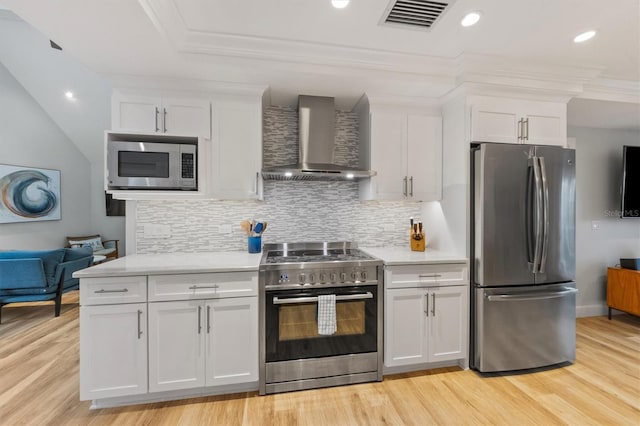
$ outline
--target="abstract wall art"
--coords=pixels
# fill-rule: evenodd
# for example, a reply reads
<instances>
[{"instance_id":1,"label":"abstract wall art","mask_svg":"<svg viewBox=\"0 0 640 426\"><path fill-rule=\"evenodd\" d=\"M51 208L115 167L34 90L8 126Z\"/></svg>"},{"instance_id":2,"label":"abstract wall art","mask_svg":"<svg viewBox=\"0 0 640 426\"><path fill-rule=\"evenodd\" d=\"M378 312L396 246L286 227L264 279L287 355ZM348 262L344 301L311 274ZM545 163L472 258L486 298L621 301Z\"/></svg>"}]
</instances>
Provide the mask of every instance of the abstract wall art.
<instances>
[{"instance_id":1,"label":"abstract wall art","mask_svg":"<svg viewBox=\"0 0 640 426\"><path fill-rule=\"evenodd\" d=\"M39 221L60 220L61 216L60 183L60 171L56 170L7 165L0 164L0 223L28 222Z\"/></svg>"}]
</instances>

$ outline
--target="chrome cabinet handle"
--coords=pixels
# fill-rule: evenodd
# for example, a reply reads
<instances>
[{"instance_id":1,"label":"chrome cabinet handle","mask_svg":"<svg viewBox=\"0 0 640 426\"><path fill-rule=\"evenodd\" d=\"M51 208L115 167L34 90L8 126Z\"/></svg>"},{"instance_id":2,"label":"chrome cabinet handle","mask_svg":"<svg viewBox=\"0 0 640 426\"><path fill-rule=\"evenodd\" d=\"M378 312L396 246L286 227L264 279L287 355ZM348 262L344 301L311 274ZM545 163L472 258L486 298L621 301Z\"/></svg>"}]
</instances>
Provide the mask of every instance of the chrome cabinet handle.
<instances>
[{"instance_id":1,"label":"chrome cabinet handle","mask_svg":"<svg viewBox=\"0 0 640 426\"><path fill-rule=\"evenodd\" d=\"M289 298L281 299L277 297L273 297L273 305L285 304L306 303L312 303L318 301L318 297L309 297ZM355 300L371 299L374 297L372 293L368 292L363 294L345 295L336 295L336 301Z\"/></svg>"},{"instance_id":2,"label":"chrome cabinet handle","mask_svg":"<svg viewBox=\"0 0 640 426\"><path fill-rule=\"evenodd\" d=\"M141 323L141 317L143 312L140 310L137 311L138 316L137 320L138 332L138 338L139 340L142 334Z\"/></svg>"},{"instance_id":3,"label":"chrome cabinet handle","mask_svg":"<svg viewBox=\"0 0 640 426\"><path fill-rule=\"evenodd\" d=\"M411 176L410 179L410 196L413 197L413 176Z\"/></svg>"},{"instance_id":4,"label":"chrome cabinet handle","mask_svg":"<svg viewBox=\"0 0 640 426\"><path fill-rule=\"evenodd\" d=\"M523 126L525 130L526 128L526 133L524 133L523 139L526 141L530 140L529 139L529 120L527 117L527 119L523 121Z\"/></svg>"},{"instance_id":5,"label":"chrome cabinet handle","mask_svg":"<svg viewBox=\"0 0 640 426\"><path fill-rule=\"evenodd\" d=\"M443 276L440 274L421 274L420 273L419 278L437 278Z\"/></svg>"},{"instance_id":6,"label":"chrome cabinet handle","mask_svg":"<svg viewBox=\"0 0 640 426\"><path fill-rule=\"evenodd\" d=\"M193 285L189 287L190 290L205 289L215 289L219 288L219 285L215 284L213 285L207 286L203 286Z\"/></svg>"},{"instance_id":7,"label":"chrome cabinet handle","mask_svg":"<svg viewBox=\"0 0 640 426\"><path fill-rule=\"evenodd\" d=\"M429 293L425 293L424 296L427 303L427 310L423 312L429 316Z\"/></svg>"},{"instance_id":8,"label":"chrome cabinet handle","mask_svg":"<svg viewBox=\"0 0 640 426\"><path fill-rule=\"evenodd\" d=\"M202 327L201 324L201 313L202 307L200 304L198 307L198 334L201 334Z\"/></svg>"},{"instance_id":9,"label":"chrome cabinet handle","mask_svg":"<svg viewBox=\"0 0 640 426\"><path fill-rule=\"evenodd\" d=\"M128 292L128 289L126 288L122 289L108 290L102 289L94 291L94 293L100 294L107 293L124 293Z\"/></svg>"},{"instance_id":10,"label":"chrome cabinet handle","mask_svg":"<svg viewBox=\"0 0 640 426\"><path fill-rule=\"evenodd\" d=\"M435 310L436 294L434 293L432 293L432 311L431 309L432 316L436 317L435 316Z\"/></svg>"},{"instance_id":11,"label":"chrome cabinet handle","mask_svg":"<svg viewBox=\"0 0 640 426\"><path fill-rule=\"evenodd\" d=\"M523 143L523 129L524 119L522 118L518 121L517 138L518 143Z\"/></svg>"},{"instance_id":12,"label":"chrome cabinet handle","mask_svg":"<svg viewBox=\"0 0 640 426\"><path fill-rule=\"evenodd\" d=\"M406 175L403 179L403 195L406 196L407 196L407 186L408 188L407 179L408 179Z\"/></svg>"},{"instance_id":13,"label":"chrome cabinet handle","mask_svg":"<svg viewBox=\"0 0 640 426\"><path fill-rule=\"evenodd\" d=\"M163 108L163 123L164 133L168 132L167 131L167 125L166 127L167 121L167 112L166 108Z\"/></svg>"},{"instance_id":14,"label":"chrome cabinet handle","mask_svg":"<svg viewBox=\"0 0 640 426\"><path fill-rule=\"evenodd\" d=\"M424 311L425 314L428 318L429 314L429 302L428 293L425 293L426 309Z\"/></svg>"},{"instance_id":15,"label":"chrome cabinet handle","mask_svg":"<svg viewBox=\"0 0 640 426\"><path fill-rule=\"evenodd\" d=\"M207 306L207 334L211 333L210 332L211 327L210 322L210 315L211 307L209 306Z\"/></svg>"},{"instance_id":16,"label":"chrome cabinet handle","mask_svg":"<svg viewBox=\"0 0 640 426\"><path fill-rule=\"evenodd\" d=\"M155 109L155 131L158 132L160 130L158 124L159 109L156 106Z\"/></svg>"}]
</instances>

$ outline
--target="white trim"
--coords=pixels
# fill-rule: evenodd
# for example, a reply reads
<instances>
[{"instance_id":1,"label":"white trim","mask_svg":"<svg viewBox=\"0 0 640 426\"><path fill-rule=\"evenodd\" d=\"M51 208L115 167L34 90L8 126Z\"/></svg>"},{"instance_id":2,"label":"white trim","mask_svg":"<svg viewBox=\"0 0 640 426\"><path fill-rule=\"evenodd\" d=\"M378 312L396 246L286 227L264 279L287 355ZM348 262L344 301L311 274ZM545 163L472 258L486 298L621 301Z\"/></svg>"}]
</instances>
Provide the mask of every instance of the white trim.
<instances>
[{"instance_id":1,"label":"white trim","mask_svg":"<svg viewBox=\"0 0 640 426\"><path fill-rule=\"evenodd\" d=\"M595 305L576 306L576 318L587 317L600 316L607 315L608 309L606 304L599 304Z\"/></svg>"},{"instance_id":2,"label":"white trim","mask_svg":"<svg viewBox=\"0 0 640 426\"><path fill-rule=\"evenodd\" d=\"M91 409L96 409L151 403L169 401L174 401L184 399L226 394L258 391L258 382L251 382L249 383L219 386L213 387L151 393L119 397L92 400Z\"/></svg>"}]
</instances>

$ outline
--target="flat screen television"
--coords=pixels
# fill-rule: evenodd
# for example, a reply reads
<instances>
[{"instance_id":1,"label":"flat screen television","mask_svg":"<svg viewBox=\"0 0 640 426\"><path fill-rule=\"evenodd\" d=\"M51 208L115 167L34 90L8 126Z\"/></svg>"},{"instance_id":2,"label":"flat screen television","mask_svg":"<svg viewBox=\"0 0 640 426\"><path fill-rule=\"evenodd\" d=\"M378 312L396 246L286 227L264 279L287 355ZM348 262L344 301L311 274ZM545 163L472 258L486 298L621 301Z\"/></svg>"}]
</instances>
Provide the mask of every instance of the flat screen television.
<instances>
[{"instance_id":1,"label":"flat screen television","mask_svg":"<svg viewBox=\"0 0 640 426\"><path fill-rule=\"evenodd\" d=\"M623 170L621 192L622 205L621 206L621 216L624 218L640 218L640 146L623 146Z\"/></svg>"}]
</instances>

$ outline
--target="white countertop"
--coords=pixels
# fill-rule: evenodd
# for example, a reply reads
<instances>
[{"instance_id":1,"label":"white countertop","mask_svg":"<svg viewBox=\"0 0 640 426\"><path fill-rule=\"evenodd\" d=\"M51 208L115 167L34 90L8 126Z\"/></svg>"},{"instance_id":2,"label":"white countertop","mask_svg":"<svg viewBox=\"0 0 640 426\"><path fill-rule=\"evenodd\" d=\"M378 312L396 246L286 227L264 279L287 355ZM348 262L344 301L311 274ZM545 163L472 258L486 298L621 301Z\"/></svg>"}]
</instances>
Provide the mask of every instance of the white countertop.
<instances>
[{"instance_id":1,"label":"white countertop","mask_svg":"<svg viewBox=\"0 0 640 426\"><path fill-rule=\"evenodd\" d=\"M79 278L146 275L156 275L194 273L227 272L257 271L263 253L250 254L246 252L209 252L207 253L177 253L155 254L138 254L125 256L115 260L102 263L74 273L74 277ZM360 248L373 256L383 260L386 265L434 264L443 263L468 263L467 258L430 249L420 252L411 251L409 247L362 247Z\"/></svg>"},{"instance_id":2,"label":"white countertop","mask_svg":"<svg viewBox=\"0 0 640 426\"><path fill-rule=\"evenodd\" d=\"M468 263L468 258L459 255L455 255L427 248L424 252L411 251L409 247L359 247L364 251L384 261L385 265L401 265L424 264L453 263Z\"/></svg>"},{"instance_id":3,"label":"white countertop","mask_svg":"<svg viewBox=\"0 0 640 426\"><path fill-rule=\"evenodd\" d=\"M250 254L246 252L210 252L208 253L177 253L155 254L141 254L129 255L78 271L72 275L76 278L102 277L115 276L156 275L192 273L227 272L257 271L263 253Z\"/></svg>"}]
</instances>

